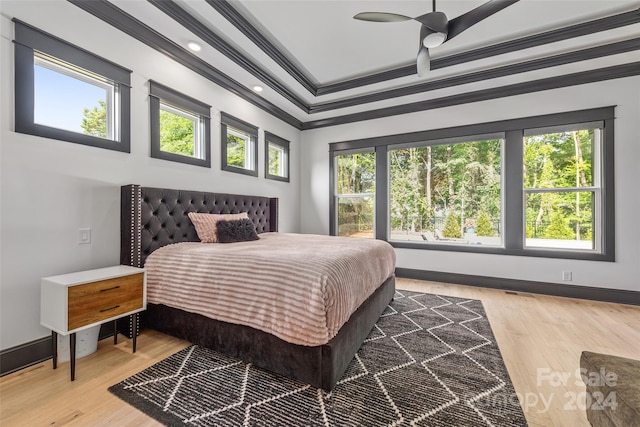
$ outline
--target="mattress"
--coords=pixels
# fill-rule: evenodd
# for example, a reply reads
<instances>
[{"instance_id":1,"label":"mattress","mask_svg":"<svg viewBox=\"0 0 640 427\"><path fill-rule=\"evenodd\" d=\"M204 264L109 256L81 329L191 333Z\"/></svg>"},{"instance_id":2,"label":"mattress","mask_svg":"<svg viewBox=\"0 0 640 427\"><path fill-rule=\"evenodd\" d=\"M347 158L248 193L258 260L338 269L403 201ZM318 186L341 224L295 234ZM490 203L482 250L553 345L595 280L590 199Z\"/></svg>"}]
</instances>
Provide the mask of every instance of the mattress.
<instances>
[{"instance_id":1,"label":"mattress","mask_svg":"<svg viewBox=\"0 0 640 427\"><path fill-rule=\"evenodd\" d=\"M395 270L395 252L388 243L378 240L284 233L262 233L257 241L221 244L217 243L183 242L162 247L154 252L146 259L148 303L161 304L227 322L245 325L270 333L290 343L311 346L323 345L334 337L351 315Z\"/></svg>"}]
</instances>

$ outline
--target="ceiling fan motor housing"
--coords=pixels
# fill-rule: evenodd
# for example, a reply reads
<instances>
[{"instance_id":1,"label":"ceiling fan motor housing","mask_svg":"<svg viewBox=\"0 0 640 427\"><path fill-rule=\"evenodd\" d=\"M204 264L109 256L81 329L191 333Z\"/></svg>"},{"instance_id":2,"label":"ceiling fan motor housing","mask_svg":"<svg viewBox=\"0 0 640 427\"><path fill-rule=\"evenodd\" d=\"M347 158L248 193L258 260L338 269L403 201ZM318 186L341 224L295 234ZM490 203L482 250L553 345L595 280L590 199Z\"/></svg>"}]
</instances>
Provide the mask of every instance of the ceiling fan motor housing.
<instances>
[{"instance_id":1,"label":"ceiling fan motor housing","mask_svg":"<svg viewBox=\"0 0 640 427\"><path fill-rule=\"evenodd\" d=\"M439 46L447 40L448 26L448 20L446 16L443 12L431 12L414 19L420 22L428 30L426 35L422 40L423 45L428 48L433 48Z\"/></svg>"}]
</instances>

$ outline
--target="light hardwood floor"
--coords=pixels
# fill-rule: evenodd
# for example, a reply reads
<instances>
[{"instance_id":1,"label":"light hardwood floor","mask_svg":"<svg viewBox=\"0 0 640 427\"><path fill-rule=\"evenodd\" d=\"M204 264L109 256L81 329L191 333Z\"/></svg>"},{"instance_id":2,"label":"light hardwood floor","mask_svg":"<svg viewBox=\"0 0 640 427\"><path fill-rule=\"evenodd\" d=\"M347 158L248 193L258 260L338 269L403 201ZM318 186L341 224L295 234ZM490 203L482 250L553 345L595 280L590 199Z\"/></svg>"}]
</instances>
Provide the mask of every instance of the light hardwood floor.
<instances>
[{"instance_id":1,"label":"light hardwood floor","mask_svg":"<svg viewBox=\"0 0 640 427\"><path fill-rule=\"evenodd\" d=\"M516 294L503 291L405 279L398 279L396 288L481 300L484 306L516 391L520 398L529 426L579 427L589 425L584 412L584 387L576 376L581 352L585 350L614 354L625 357L640 358L640 307L520 293ZM130 340L124 339L115 347L110 339L100 341L97 352L77 361L75 382L69 382L69 363L62 363L57 370L52 370L50 360L0 378L0 426L156 426L160 424L110 394L107 388L185 347L187 343L147 329L138 338L138 351L132 355ZM561 373L568 377L565 385L553 385Z\"/></svg>"}]
</instances>

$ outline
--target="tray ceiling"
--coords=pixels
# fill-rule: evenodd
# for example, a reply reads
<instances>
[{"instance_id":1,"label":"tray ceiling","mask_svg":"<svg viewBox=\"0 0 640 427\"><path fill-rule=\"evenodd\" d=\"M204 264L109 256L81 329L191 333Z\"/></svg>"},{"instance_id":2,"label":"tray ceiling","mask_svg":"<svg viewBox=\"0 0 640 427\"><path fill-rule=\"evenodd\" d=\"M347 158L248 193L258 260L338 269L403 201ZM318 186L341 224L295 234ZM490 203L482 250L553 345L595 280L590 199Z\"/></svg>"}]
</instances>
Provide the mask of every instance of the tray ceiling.
<instances>
[{"instance_id":1,"label":"tray ceiling","mask_svg":"<svg viewBox=\"0 0 640 427\"><path fill-rule=\"evenodd\" d=\"M113 19L112 25L130 28L137 25L148 26L195 58L237 83L234 92L244 92L250 101L258 95L262 103L282 112L285 120L303 129L309 121L321 126L324 120L397 106L473 93L482 90L547 79L604 68L634 64L640 61L640 0L521 0L472 27L457 37L432 50L432 70L420 79L415 72L415 58L418 48L419 23L415 21L391 23L376 23L353 20L354 14L365 11L391 12L415 17L431 11L432 1L298 0L155 0L144 1L116 0L92 2L79 0L68 0L100 17L92 8L107 6L131 17L133 23L122 24ZM480 0L439 0L435 7L452 19L482 4ZM196 41L203 46L201 52L189 52L186 46L189 41ZM261 85L265 90L257 95L252 88Z\"/></svg>"}]
</instances>

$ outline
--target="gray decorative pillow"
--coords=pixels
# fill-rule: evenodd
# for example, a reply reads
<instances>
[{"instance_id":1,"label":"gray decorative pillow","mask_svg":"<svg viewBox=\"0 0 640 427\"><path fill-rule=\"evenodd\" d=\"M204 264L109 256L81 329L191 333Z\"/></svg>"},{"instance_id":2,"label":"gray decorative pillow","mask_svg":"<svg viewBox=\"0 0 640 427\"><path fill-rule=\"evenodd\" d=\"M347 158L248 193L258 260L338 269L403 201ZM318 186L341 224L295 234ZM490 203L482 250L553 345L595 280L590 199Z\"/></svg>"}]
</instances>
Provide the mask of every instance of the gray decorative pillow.
<instances>
[{"instance_id":1,"label":"gray decorative pillow","mask_svg":"<svg viewBox=\"0 0 640 427\"><path fill-rule=\"evenodd\" d=\"M229 243L249 241L253 241L259 239L253 222L249 219L239 219L241 220L221 221L217 222L217 238L219 243Z\"/></svg>"}]
</instances>

